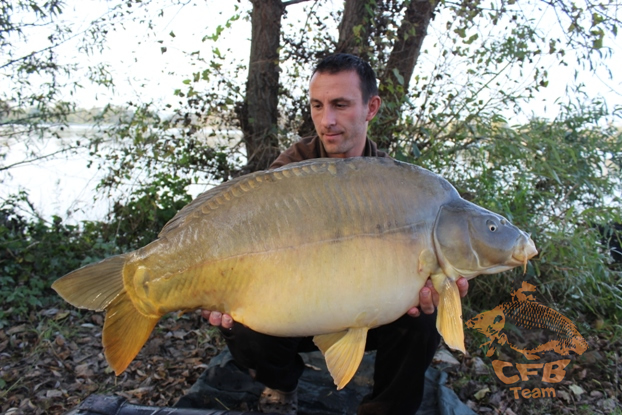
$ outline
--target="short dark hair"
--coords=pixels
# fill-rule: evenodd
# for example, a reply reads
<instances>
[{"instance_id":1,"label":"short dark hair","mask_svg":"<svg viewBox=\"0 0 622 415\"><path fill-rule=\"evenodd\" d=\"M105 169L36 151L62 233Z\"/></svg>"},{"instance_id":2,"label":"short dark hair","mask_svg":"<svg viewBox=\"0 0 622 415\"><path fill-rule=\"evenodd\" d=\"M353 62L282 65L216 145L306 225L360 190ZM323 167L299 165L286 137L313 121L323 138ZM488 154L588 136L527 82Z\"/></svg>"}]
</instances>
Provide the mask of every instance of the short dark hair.
<instances>
[{"instance_id":1,"label":"short dark hair","mask_svg":"<svg viewBox=\"0 0 622 415\"><path fill-rule=\"evenodd\" d=\"M375 73L369 64L357 56L344 53L338 53L323 58L315 67L313 71L312 76L318 73L327 73L334 74L345 71L355 71L359 76L363 102L367 103L372 96L378 95L378 90Z\"/></svg>"}]
</instances>

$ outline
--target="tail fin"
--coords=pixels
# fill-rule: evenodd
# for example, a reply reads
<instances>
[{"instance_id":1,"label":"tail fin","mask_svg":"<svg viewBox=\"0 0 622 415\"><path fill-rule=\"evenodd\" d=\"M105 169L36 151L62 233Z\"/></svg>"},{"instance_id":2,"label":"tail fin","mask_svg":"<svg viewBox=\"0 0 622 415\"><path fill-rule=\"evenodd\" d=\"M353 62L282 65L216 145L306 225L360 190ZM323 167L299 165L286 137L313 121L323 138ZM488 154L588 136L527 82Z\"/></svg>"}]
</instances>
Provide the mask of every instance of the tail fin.
<instances>
[{"instance_id":1,"label":"tail fin","mask_svg":"<svg viewBox=\"0 0 622 415\"><path fill-rule=\"evenodd\" d=\"M112 257L97 263L85 266L62 277L51 285L63 299L76 307L99 311L106 310L106 318L103 331L102 340L107 361L117 375L123 372L138 353L148 338L155 325L159 320L160 316L147 316L137 310L124 288L123 281L123 271L127 258L127 254Z\"/></svg>"},{"instance_id":2,"label":"tail fin","mask_svg":"<svg viewBox=\"0 0 622 415\"><path fill-rule=\"evenodd\" d=\"M125 291L111 303L107 309L102 338L102 342L104 347L104 353L109 364L114 371L116 375L121 374L127 367L135 357L148 339L151 332L160 318L159 316L148 316L143 314L138 311Z\"/></svg>"},{"instance_id":3,"label":"tail fin","mask_svg":"<svg viewBox=\"0 0 622 415\"><path fill-rule=\"evenodd\" d=\"M99 262L85 266L62 277L52 284L52 288L66 301L76 307L99 311L103 311L124 289L123 282L123 269L127 258L127 254L111 257Z\"/></svg>"}]
</instances>

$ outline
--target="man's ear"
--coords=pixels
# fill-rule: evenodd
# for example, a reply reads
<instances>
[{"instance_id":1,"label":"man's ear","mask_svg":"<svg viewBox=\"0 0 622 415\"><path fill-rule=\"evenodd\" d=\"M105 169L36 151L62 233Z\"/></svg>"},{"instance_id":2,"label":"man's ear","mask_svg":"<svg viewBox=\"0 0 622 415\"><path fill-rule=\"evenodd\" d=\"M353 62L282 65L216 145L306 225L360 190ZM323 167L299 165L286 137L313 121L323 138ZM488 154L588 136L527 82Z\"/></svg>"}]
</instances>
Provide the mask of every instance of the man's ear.
<instances>
[{"instance_id":1,"label":"man's ear","mask_svg":"<svg viewBox=\"0 0 622 415\"><path fill-rule=\"evenodd\" d=\"M380 108L382 100L381 99L378 95L377 95L370 97L370 98L367 104L368 106L368 113L366 119L366 121L371 121L375 116L378 112Z\"/></svg>"}]
</instances>

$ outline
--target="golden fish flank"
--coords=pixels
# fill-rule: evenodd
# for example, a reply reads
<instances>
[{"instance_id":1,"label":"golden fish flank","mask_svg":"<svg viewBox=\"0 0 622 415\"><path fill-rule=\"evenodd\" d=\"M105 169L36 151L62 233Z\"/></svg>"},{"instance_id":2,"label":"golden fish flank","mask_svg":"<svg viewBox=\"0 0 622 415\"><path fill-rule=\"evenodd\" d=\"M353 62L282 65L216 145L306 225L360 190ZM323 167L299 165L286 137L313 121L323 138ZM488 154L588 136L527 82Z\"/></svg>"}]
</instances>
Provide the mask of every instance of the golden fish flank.
<instances>
[{"instance_id":1,"label":"golden fish flank","mask_svg":"<svg viewBox=\"0 0 622 415\"><path fill-rule=\"evenodd\" d=\"M323 352L338 389L344 387L360 365L368 329L396 320L417 303L419 291L430 276L441 297L436 325L448 346L464 351L460 298L455 281L461 274L467 278L503 271L524 264L537 253L532 240L504 218L460 198L456 190L443 178L419 167L389 159L373 158L338 159L318 159L289 165L274 171L258 172L230 181L201 195L183 209L164 227L157 240L138 250L83 267L57 280L52 287L67 301L77 307L107 311L102 337L106 358L118 375L125 369L141 349L158 320L167 312L203 308L229 313L234 319L257 331L276 336L314 336L314 341Z\"/></svg>"}]
</instances>

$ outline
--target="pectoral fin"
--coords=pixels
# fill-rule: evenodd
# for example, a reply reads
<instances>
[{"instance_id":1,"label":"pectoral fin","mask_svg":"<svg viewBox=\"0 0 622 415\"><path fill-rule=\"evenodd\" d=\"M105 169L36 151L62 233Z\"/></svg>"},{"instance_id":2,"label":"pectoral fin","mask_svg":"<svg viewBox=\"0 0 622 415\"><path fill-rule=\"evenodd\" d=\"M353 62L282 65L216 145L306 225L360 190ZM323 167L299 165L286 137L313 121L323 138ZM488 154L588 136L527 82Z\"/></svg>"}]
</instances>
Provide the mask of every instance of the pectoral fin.
<instances>
[{"instance_id":1,"label":"pectoral fin","mask_svg":"<svg viewBox=\"0 0 622 415\"><path fill-rule=\"evenodd\" d=\"M333 378L338 390L342 389L352 378L359 366L364 354L366 339L368 328L353 328L342 332L315 336L313 340L325 357L328 369Z\"/></svg>"},{"instance_id":2,"label":"pectoral fin","mask_svg":"<svg viewBox=\"0 0 622 415\"><path fill-rule=\"evenodd\" d=\"M456 282L443 274L432 275L432 281L436 290L439 294L439 301L437 317L437 329L442 336L445 342L450 348L461 351L465 353L463 325L461 303L459 291Z\"/></svg>"},{"instance_id":3,"label":"pectoral fin","mask_svg":"<svg viewBox=\"0 0 622 415\"><path fill-rule=\"evenodd\" d=\"M432 251L428 249L424 249L420 254L418 262L418 273L425 275L430 275L436 272L439 268L438 262L436 256Z\"/></svg>"}]
</instances>

